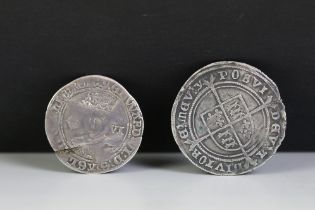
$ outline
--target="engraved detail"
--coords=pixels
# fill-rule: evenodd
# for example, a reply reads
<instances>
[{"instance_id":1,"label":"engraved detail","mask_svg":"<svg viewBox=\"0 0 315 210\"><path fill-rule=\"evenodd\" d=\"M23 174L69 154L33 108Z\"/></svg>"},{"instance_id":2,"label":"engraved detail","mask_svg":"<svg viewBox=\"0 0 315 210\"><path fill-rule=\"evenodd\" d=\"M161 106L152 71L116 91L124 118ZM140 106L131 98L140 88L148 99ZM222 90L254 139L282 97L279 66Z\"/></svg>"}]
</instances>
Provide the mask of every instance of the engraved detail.
<instances>
[{"instance_id":1,"label":"engraved detail","mask_svg":"<svg viewBox=\"0 0 315 210\"><path fill-rule=\"evenodd\" d=\"M101 94L97 92L90 92L87 97L81 101L82 106L86 106L92 109L99 109L105 111L112 111L117 101L117 98L112 95L105 92Z\"/></svg>"},{"instance_id":2,"label":"engraved detail","mask_svg":"<svg viewBox=\"0 0 315 210\"><path fill-rule=\"evenodd\" d=\"M227 122L224 116L223 117L223 112L220 107L216 108L215 107L214 111L207 112L205 118L206 125L207 125L210 130L216 130L218 128L222 128Z\"/></svg>"},{"instance_id":3,"label":"engraved detail","mask_svg":"<svg viewBox=\"0 0 315 210\"><path fill-rule=\"evenodd\" d=\"M231 119L231 121L237 120L238 119L244 116L245 116L245 112L243 108L239 103L240 103L239 100L234 100L232 101L226 105L227 112L229 115Z\"/></svg>"},{"instance_id":4,"label":"engraved detail","mask_svg":"<svg viewBox=\"0 0 315 210\"><path fill-rule=\"evenodd\" d=\"M112 132L113 134L124 135L124 131L125 127L124 126L120 126L115 124L112 124Z\"/></svg>"},{"instance_id":5,"label":"engraved detail","mask_svg":"<svg viewBox=\"0 0 315 210\"><path fill-rule=\"evenodd\" d=\"M251 133L252 135L251 128L252 128L251 123L248 119L244 119L242 122L242 125L240 129L240 133L244 138L249 139L251 138Z\"/></svg>"},{"instance_id":6,"label":"engraved detail","mask_svg":"<svg viewBox=\"0 0 315 210\"><path fill-rule=\"evenodd\" d=\"M73 116L70 116L66 121L67 124L70 130L71 128L72 130L74 129L78 129L80 127L80 123L79 120L73 119Z\"/></svg>"},{"instance_id":7,"label":"engraved detail","mask_svg":"<svg viewBox=\"0 0 315 210\"><path fill-rule=\"evenodd\" d=\"M224 146L227 149L234 148L238 145L237 144L235 137L231 132L232 131L226 130L223 132L218 132L218 138Z\"/></svg>"},{"instance_id":8,"label":"engraved detail","mask_svg":"<svg viewBox=\"0 0 315 210\"><path fill-rule=\"evenodd\" d=\"M273 82L265 75L255 68L245 64L234 62L218 62L205 67L195 73L185 84L181 89L175 101L172 111L172 130L176 141L181 150L189 159L193 164L206 171L215 174L226 175L240 174L247 173L263 163L277 150L284 136L286 120L284 108L277 88Z\"/></svg>"},{"instance_id":9,"label":"engraved detail","mask_svg":"<svg viewBox=\"0 0 315 210\"><path fill-rule=\"evenodd\" d=\"M47 110L45 123L46 133L49 141L59 159L67 166L76 171L84 173L103 173L115 170L127 163L134 155L139 147L142 138L143 128L143 120L141 111L137 103L123 87L115 81L102 76L87 76L78 79L66 85L57 92L49 104Z\"/></svg>"}]
</instances>

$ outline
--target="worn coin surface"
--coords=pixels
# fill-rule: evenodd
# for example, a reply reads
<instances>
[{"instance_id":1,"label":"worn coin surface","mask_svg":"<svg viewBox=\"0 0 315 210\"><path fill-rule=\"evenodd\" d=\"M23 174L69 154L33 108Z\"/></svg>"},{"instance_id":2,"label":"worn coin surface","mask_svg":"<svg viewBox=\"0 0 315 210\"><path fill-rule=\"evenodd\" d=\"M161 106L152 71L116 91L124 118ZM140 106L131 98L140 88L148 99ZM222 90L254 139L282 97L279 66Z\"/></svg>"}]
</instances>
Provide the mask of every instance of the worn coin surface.
<instances>
[{"instance_id":1,"label":"worn coin surface","mask_svg":"<svg viewBox=\"0 0 315 210\"><path fill-rule=\"evenodd\" d=\"M104 76L93 75L79 78L62 87L53 97L50 102L47 109L45 121L45 128L48 139L52 147L60 161L73 170L82 173L104 173L118 169L130 160L134 156L140 145L144 126L142 114L138 105L134 98L117 82Z\"/></svg>"},{"instance_id":2,"label":"worn coin surface","mask_svg":"<svg viewBox=\"0 0 315 210\"><path fill-rule=\"evenodd\" d=\"M285 135L286 121L285 107L282 101L276 84L269 78L259 70L249 65L237 62L224 61L222 62L216 62L202 68L192 75L183 86L178 94L173 106L171 120L173 134L177 144L182 152L194 165L207 172L218 175L230 175L243 174L251 171L262 164L272 156L280 145Z\"/></svg>"}]
</instances>

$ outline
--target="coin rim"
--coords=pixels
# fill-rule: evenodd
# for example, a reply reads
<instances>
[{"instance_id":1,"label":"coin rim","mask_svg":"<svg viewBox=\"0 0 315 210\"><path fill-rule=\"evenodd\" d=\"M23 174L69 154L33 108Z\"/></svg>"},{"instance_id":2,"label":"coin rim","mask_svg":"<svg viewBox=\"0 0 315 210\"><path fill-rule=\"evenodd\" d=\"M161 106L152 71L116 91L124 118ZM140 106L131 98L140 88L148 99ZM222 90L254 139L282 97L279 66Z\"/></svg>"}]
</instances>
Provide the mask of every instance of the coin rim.
<instances>
[{"instance_id":1,"label":"coin rim","mask_svg":"<svg viewBox=\"0 0 315 210\"><path fill-rule=\"evenodd\" d=\"M92 173L99 174L108 173L119 169L129 162L135 155L139 149L141 145L144 131L144 117L142 112L138 103L135 99L120 83L113 79L105 76L99 75L88 75L77 78L68 83L57 90L51 98L47 106L47 108L45 114L45 119L44 123L46 136L50 145L56 156L59 161L73 171L75 171L84 174L94 174ZM80 170L63 161L57 154L60 151L57 151L52 147L51 140L47 132L48 131L47 124L47 116L49 109L49 108L57 95L66 87L71 84L74 83L79 80L85 79L87 78L99 78L103 80L108 80L118 86L124 91L125 91L128 97L132 100L134 100L138 109L141 114L142 120L142 126L141 134L138 138L139 138L139 144L135 146L135 148L132 154L120 164L108 170L104 169L105 170L95 172L83 171Z\"/></svg>"},{"instance_id":2,"label":"coin rim","mask_svg":"<svg viewBox=\"0 0 315 210\"><path fill-rule=\"evenodd\" d=\"M171 126L173 137L182 154L194 165L203 171L213 175L224 176L243 175L251 172L262 166L276 153L278 149L281 145L285 137L286 130L287 124L287 118L284 104L282 99L278 88L274 81L270 79L267 75L257 68L250 65L242 62L232 61L218 61L209 64L200 68L189 77L181 87L174 101L171 112ZM256 72L266 78L267 81L271 83L271 88L275 88L274 92L279 94L277 99L279 104L283 107L280 111L281 111L281 117L282 119L280 124L283 130L282 134L279 138L278 143L268 157L262 162L258 165L246 170L240 172L234 173L217 173L206 169L200 166L196 163L189 157L187 153L180 144L178 136L176 130L175 125L175 121L176 109L181 97L185 91L186 85L199 76L205 71L209 68L216 66L217 64L222 66L227 65L233 65L237 67L239 66L244 67L252 71Z\"/></svg>"}]
</instances>

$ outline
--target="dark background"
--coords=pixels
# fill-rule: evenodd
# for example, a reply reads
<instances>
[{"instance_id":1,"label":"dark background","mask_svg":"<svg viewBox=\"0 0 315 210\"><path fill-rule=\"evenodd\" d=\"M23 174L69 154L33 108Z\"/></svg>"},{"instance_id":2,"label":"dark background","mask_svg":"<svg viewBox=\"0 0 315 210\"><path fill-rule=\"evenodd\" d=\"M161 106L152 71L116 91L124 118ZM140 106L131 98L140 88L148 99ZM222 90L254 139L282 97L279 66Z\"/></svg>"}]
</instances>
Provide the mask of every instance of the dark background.
<instances>
[{"instance_id":1,"label":"dark background","mask_svg":"<svg viewBox=\"0 0 315 210\"><path fill-rule=\"evenodd\" d=\"M0 108L1 112L0 127L0 151L51 151L44 130L44 120L46 107L53 94L62 86L82 75L97 74L108 76L120 82L136 98L144 114L145 128L141 151L149 152L154 151L160 152L179 151L172 137L170 126L170 114L172 105L178 91L187 78L199 68L214 61L225 60L232 60L244 62L259 68L277 83L286 107L288 120L287 135L281 147L283 151L315 151L315 81L315 1L294 1L222 0L198 1L176 0L171 1L145 0L100 0L84 1L46 0L8 1L0 0L0 85L1 95Z\"/></svg>"}]
</instances>

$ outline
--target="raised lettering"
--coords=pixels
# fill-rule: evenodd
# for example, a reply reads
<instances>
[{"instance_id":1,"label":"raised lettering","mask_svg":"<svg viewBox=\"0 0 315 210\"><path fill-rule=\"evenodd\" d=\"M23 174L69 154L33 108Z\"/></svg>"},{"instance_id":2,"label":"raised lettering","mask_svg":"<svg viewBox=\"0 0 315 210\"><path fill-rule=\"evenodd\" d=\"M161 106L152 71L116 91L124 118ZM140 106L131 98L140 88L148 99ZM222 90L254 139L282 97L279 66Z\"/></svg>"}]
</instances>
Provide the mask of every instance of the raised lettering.
<instances>
[{"instance_id":1,"label":"raised lettering","mask_svg":"<svg viewBox=\"0 0 315 210\"><path fill-rule=\"evenodd\" d=\"M276 133L280 133L280 125L276 123L274 123L273 125L272 123L271 129L271 133L276 132Z\"/></svg>"},{"instance_id":2,"label":"raised lettering","mask_svg":"<svg viewBox=\"0 0 315 210\"><path fill-rule=\"evenodd\" d=\"M224 164L220 163L216 166L215 170L223 172L225 172L224 167L223 169L223 165Z\"/></svg>"},{"instance_id":3,"label":"raised lettering","mask_svg":"<svg viewBox=\"0 0 315 210\"><path fill-rule=\"evenodd\" d=\"M227 73L226 71L221 71L219 72L218 72L220 76L220 80L225 80L226 79L228 74Z\"/></svg>"},{"instance_id":4,"label":"raised lettering","mask_svg":"<svg viewBox=\"0 0 315 210\"><path fill-rule=\"evenodd\" d=\"M195 159L199 159L197 158L202 154L196 149L194 149L193 153L192 151L192 155Z\"/></svg>"},{"instance_id":5,"label":"raised lettering","mask_svg":"<svg viewBox=\"0 0 315 210\"><path fill-rule=\"evenodd\" d=\"M262 160L267 154L267 152L265 150L261 150L257 152L256 155L258 155Z\"/></svg>"},{"instance_id":6,"label":"raised lettering","mask_svg":"<svg viewBox=\"0 0 315 210\"><path fill-rule=\"evenodd\" d=\"M205 164L207 160L207 157L203 155L203 156L200 157L199 162L201 164Z\"/></svg>"},{"instance_id":7,"label":"raised lettering","mask_svg":"<svg viewBox=\"0 0 315 210\"><path fill-rule=\"evenodd\" d=\"M231 78L235 80L239 78L240 74L238 70L233 70L231 76L233 77Z\"/></svg>"},{"instance_id":8,"label":"raised lettering","mask_svg":"<svg viewBox=\"0 0 315 210\"><path fill-rule=\"evenodd\" d=\"M251 76L248 74L244 74L242 81L243 82L247 84L251 81L250 80Z\"/></svg>"}]
</instances>

